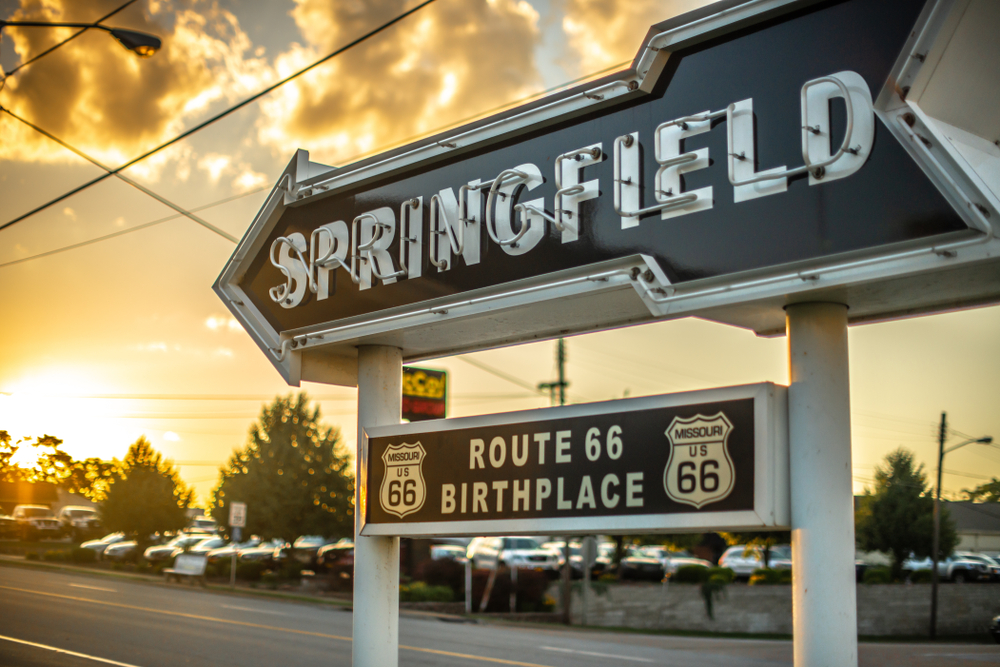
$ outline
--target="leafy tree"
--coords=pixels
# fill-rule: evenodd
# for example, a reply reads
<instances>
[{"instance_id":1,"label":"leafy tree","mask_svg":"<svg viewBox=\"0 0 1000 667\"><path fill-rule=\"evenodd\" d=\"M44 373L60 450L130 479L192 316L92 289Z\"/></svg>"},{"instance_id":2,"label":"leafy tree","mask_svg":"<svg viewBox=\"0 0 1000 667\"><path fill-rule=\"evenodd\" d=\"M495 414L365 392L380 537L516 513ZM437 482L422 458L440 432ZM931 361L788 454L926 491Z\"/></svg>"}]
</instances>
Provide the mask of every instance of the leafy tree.
<instances>
[{"instance_id":1,"label":"leafy tree","mask_svg":"<svg viewBox=\"0 0 1000 667\"><path fill-rule=\"evenodd\" d=\"M20 442L14 444L10 435L6 430L0 430L0 481L7 482L13 482L22 480L26 477L27 471L19 466L12 463L12 459L20 447Z\"/></svg>"},{"instance_id":2,"label":"leafy tree","mask_svg":"<svg viewBox=\"0 0 1000 667\"><path fill-rule=\"evenodd\" d=\"M977 502L987 502L1000 503L1000 479L996 478L992 478L990 482L985 483L971 490L966 489L963 492L968 501Z\"/></svg>"},{"instance_id":3,"label":"leafy tree","mask_svg":"<svg viewBox=\"0 0 1000 667\"><path fill-rule=\"evenodd\" d=\"M98 458L89 458L82 460L73 460L68 473L59 483L70 492L79 494L94 502L99 502L104 499L109 488L115 477L120 464L117 460L105 461Z\"/></svg>"},{"instance_id":4,"label":"leafy tree","mask_svg":"<svg viewBox=\"0 0 1000 667\"><path fill-rule=\"evenodd\" d=\"M864 550L888 552L892 558L892 572L894 580L902 577L902 563L912 553L918 558L930 557L933 547L933 493L928 487L922 464L915 467L913 452L900 448L887 455L883 465L876 466L874 493L867 488L856 512L856 536L859 547ZM956 526L942 505L939 559L950 555L957 543Z\"/></svg>"},{"instance_id":5,"label":"leafy tree","mask_svg":"<svg viewBox=\"0 0 1000 667\"><path fill-rule=\"evenodd\" d=\"M72 493L78 493L93 501L101 501L114 476L118 466L118 461L104 461L95 457L77 461L69 454L61 449L63 441L55 436L46 435L33 439L27 436L12 444L9 432L0 430L0 481L13 481L46 482L61 486ZM33 467L25 468L10 462L15 454L25 445L41 450Z\"/></svg>"},{"instance_id":6,"label":"leafy tree","mask_svg":"<svg viewBox=\"0 0 1000 667\"><path fill-rule=\"evenodd\" d=\"M144 435L131 445L99 508L102 522L108 530L122 532L138 542L138 552L142 553L154 533L181 530L187 523L186 508L190 506L194 493L181 481L173 464L154 449Z\"/></svg>"},{"instance_id":7,"label":"leafy tree","mask_svg":"<svg viewBox=\"0 0 1000 667\"><path fill-rule=\"evenodd\" d=\"M221 525L227 523L230 502L247 502L246 534L256 534L266 538L293 539L300 535L320 535L328 537L353 536L354 483L350 458L343 448L339 429L321 425L319 407L310 410L307 394L301 393L296 396L278 397L269 405L263 407L257 421L251 427L247 444L234 452L220 472L222 477L213 492L210 505L211 513Z\"/></svg>"}]
</instances>

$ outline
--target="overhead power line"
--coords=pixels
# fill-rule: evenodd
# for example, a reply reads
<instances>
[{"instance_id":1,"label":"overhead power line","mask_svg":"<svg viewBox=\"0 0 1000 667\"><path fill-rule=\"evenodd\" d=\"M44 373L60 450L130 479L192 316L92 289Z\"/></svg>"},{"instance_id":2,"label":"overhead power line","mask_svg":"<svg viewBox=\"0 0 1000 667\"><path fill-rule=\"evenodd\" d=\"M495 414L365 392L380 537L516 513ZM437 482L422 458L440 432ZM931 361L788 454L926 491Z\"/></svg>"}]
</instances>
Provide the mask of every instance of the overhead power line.
<instances>
[{"instance_id":1,"label":"overhead power line","mask_svg":"<svg viewBox=\"0 0 1000 667\"><path fill-rule=\"evenodd\" d=\"M202 129L222 119L322 64L380 33L435 1L436 0L425 0L419 4L345 45L337 49L307 66L252 95L235 105L217 114L120 166L57 197L34 209L0 225L0 230L4 229L24 220L116 174L166 148L196 133Z\"/></svg>"},{"instance_id":2,"label":"overhead power line","mask_svg":"<svg viewBox=\"0 0 1000 667\"><path fill-rule=\"evenodd\" d=\"M87 27L78 31L66 39L38 54L9 71L4 73L4 78L11 76L39 59L52 52L86 32L91 28ZM129 0L111 12L96 20L93 24L98 24L120 12L135 2L137 0Z\"/></svg>"},{"instance_id":3,"label":"overhead power line","mask_svg":"<svg viewBox=\"0 0 1000 667\"><path fill-rule=\"evenodd\" d=\"M200 217L192 213L133 180L116 170L111 169L85 153L45 130L14 113L9 109L0 105L0 112L3 112L87 161L156 200L231 242L236 243L238 239Z\"/></svg>"},{"instance_id":4,"label":"overhead power line","mask_svg":"<svg viewBox=\"0 0 1000 667\"><path fill-rule=\"evenodd\" d=\"M135 232L183 217L178 213L155 220L84 241L10 261L0 264L0 268L14 265L76 249ZM196 212L234 201L269 189L271 186L265 186L244 193L218 200L190 210Z\"/></svg>"}]
</instances>

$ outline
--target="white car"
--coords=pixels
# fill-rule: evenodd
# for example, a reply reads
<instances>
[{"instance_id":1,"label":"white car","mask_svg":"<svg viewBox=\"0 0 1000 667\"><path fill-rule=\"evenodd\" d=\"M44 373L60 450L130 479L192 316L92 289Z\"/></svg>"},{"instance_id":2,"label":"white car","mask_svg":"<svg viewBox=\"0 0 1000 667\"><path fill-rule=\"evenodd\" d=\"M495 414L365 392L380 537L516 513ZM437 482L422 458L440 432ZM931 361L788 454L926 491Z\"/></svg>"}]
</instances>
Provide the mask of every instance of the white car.
<instances>
[{"instance_id":1,"label":"white car","mask_svg":"<svg viewBox=\"0 0 1000 667\"><path fill-rule=\"evenodd\" d=\"M473 540L469 545L466 556L472 563L474 568L515 567L521 569L533 569L541 571L557 572L559 565L559 555L555 550L543 548L537 540L531 537L480 537Z\"/></svg>"},{"instance_id":2,"label":"white car","mask_svg":"<svg viewBox=\"0 0 1000 667\"><path fill-rule=\"evenodd\" d=\"M738 545L728 548L719 561L719 566L731 569L738 578L749 578L755 570L763 568L763 550L755 545L749 548L745 545ZM789 545L778 545L771 548L768 565L772 569L790 569L792 565L791 560L791 549Z\"/></svg>"}]
</instances>

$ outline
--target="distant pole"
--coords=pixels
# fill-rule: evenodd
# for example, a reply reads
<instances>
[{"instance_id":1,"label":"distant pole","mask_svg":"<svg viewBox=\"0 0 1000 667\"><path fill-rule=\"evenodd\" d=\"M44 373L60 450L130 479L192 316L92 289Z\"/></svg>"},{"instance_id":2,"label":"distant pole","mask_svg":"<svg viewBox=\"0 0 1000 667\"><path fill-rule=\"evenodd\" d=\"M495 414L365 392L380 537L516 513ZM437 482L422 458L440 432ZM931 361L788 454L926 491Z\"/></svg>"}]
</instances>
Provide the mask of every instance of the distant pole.
<instances>
[{"instance_id":1,"label":"distant pole","mask_svg":"<svg viewBox=\"0 0 1000 667\"><path fill-rule=\"evenodd\" d=\"M931 604L929 634L931 639L936 639L936 623L937 613L939 576L938 565L940 542L940 500L941 494L944 445L947 433L947 422L946 413L942 411L939 429L939 451L935 500L933 511L932 569L931 576Z\"/></svg>"},{"instance_id":2,"label":"distant pole","mask_svg":"<svg viewBox=\"0 0 1000 667\"><path fill-rule=\"evenodd\" d=\"M565 343L563 338L559 338L557 346L558 387L559 393L559 406L565 405L566 399L565 391L567 384L565 377L565 361L566 357L565 350Z\"/></svg>"}]
</instances>

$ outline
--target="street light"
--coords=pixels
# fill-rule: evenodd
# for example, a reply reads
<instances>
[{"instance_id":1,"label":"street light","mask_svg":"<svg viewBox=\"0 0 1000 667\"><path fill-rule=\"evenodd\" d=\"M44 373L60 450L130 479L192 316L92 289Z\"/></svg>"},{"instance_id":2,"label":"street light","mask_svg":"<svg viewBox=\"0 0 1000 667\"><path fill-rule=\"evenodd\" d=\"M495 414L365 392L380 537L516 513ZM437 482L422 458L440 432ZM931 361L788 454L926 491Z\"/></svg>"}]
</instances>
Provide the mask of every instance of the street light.
<instances>
[{"instance_id":1,"label":"street light","mask_svg":"<svg viewBox=\"0 0 1000 667\"><path fill-rule=\"evenodd\" d=\"M939 575L938 566L940 535L940 503L942 480L942 472L944 455L964 446L975 443L980 444L992 444L993 437L989 436L969 439L945 449L944 444L947 434L947 428L946 413L942 413L939 435L939 454L937 472L937 483L933 515L932 570L931 574L932 586L930 629L930 638L934 639L936 635L936 625Z\"/></svg>"},{"instance_id":2,"label":"street light","mask_svg":"<svg viewBox=\"0 0 1000 667\"><path fill-rule=\"evenodd\" d=\"M6 21L0 20L0 29L8 26L25 27L65 27L89 29L94 28L106 31L113 37L125 48L143 58L151 56L161 47L161 40L155 36L140 32L103 26L97 23L85 23L22 21Z\"/></svg>"}]
</instances>

